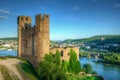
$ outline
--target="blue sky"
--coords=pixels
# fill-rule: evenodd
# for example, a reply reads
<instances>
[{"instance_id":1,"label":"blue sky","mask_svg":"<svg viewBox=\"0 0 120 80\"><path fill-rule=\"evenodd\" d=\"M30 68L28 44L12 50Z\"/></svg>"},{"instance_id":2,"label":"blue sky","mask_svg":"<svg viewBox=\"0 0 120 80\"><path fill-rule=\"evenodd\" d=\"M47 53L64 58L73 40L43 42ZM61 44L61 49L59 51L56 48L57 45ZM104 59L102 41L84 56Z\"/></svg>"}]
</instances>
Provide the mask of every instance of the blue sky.
<instances>
[{"instance_id":1,"label":"blue sky","mask_svg":"<svg viewBox=\"0 0 120 80\"><path fill-rule=\"evenodd\" d=\"M32 25L35 25L35 15L40 13L43 14L45 13L50 15L50 39L53 40L63 40L67 39L84 38L96 35L120 34L120 0L0 0L0 37L16 37L17 35L17 16L22 15L32 16Z\"/></svg>"}]
</instances>

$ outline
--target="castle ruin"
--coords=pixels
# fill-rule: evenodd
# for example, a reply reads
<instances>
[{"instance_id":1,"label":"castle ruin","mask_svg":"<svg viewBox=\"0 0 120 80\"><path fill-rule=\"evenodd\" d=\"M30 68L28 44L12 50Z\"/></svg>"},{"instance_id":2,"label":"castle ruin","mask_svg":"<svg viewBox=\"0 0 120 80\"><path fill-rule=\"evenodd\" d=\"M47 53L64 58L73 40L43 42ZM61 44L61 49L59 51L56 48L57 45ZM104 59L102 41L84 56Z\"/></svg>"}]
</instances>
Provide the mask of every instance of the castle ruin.
<instances>
[{"instance_id":1,"label":"castle ruin","mask_svg":"<svg viewBox=\"0 0 120 80\"><path fill-rule=\"evenodd\" d=\"M28 16L18 16L18 57L20 57L24 58L28 60L33 64L38 64L36 63L44 59L45 54L49 54L50 52L54 54L58 50L61 54L61 58L62 62L64 60L68 61L69 59L69 52L71 48L54 48L50 48L50 37L49 32L50 34L49 29L49 15L44 14L43 17L41 14L37 15L36 14L35 21L35 26L31 27L32 19ZM79 54L79 48L75 47L76 48L72 48L72 49L76 51L77 55L78 58Z\"/></svg>"}]
</instances>

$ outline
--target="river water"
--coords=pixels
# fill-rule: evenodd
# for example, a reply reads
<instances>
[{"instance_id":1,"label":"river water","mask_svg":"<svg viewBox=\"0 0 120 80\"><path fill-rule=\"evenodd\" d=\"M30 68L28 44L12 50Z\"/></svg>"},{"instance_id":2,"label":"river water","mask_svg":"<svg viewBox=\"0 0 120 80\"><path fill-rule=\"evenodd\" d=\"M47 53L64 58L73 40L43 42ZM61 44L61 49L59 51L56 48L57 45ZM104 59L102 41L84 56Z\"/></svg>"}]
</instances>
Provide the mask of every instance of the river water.
<instances>
[{"instance_id":1,"label":"river water","mask_svg":"<svg viewBox=\"0 0 120 80\"><path fill-rule=\"evenodd\" d=\"M79 59L81 63L82 66L87 63L91 64L93 70L97 72L97 74L101 76L106 80L120 80L120 66L114 65L110 65L102 63L98 63L92 62L96 59L93 58L89 59L85 57L83 57Z\"/></svg>"},{"instance_id":2,"label":"river water","mask_svg":"<svg viewBox=\"0 0 120 80\"><path fill-rule=\"evenodd\" d=\"M96 59L93 58L89 59L85 57L83 57L79 59L82 66L83 65L87 63L90 63L94 71L96 71L98 75L102 76L105 80L120 80L120 66L113 65L109 65L102 63L98 63L92 62ZM4 50L0 50L0 56L17 56L17 51L14 51L10 50L12 51Z\"/></svg>"},{"instance_id":3,"label":"river water","mask_svg":"<svg viewBox=\"0 0 120 80\"><path fill-rule=\"evenodd\" d=\"M17 51L11 50L0 50L0 56L17 56Z\"/></svg>"}]
</instances>

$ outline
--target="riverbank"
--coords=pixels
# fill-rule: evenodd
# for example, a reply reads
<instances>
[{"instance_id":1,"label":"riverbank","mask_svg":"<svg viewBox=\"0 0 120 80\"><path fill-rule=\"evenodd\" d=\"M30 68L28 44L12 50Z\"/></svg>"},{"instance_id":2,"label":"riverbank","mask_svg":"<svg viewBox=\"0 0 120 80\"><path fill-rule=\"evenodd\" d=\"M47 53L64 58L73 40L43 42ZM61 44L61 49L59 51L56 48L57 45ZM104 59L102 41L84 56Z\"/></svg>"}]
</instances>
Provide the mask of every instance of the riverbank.
<instances>
[{"instance_id":1,"label":"riverbank","mask_svg":"<svg viewBox=\"0 0 120 80\"><path fill-rule=\"evenodd\" d=\"M27 60L25 60L15 57L0 57L0 80L38 80L33 67Z\"/></svg>"},{"instance_id":2,"label":"riverbank","mask_svg":"<svg viewBox=\"0 0 120 80\"><path fill-rule=\"evenodd\" d=\"M92 58L81 57L80 60L82 66L87 63L91 64L93 70L97 72L97 75L101 76L105 79L103 80L120 80L120 67L116 65L108 65L110 64L107 65L103 63L99 63L93 62L97 59L94 58L90 59Z\"/></svg>"},{"instance_id":3,"label":"riverbank","mask_svg":"<svg viewBox=\"0 0 120 80\"><path fill-rule=\"evenodd\" d=\"M97 60L99 61L93 61L97 63L102 63L107 65L111 65L120 66L120 64L111 63L103 61Z\"/></svg>"}]
</instances>

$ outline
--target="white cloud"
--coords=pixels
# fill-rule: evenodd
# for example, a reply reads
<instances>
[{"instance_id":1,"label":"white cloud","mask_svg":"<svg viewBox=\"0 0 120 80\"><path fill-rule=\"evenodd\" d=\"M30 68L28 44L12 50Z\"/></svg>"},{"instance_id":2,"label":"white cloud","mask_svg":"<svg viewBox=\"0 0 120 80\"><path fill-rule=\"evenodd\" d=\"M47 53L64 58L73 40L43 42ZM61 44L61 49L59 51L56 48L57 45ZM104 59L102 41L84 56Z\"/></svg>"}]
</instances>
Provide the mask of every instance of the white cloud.
<instances>
[{"instance_id":1,"label":"white cloud","mask_svg":"<svg viewBox=\"0 0 120 80\"><path fill-rule=\"evenodd\" d=\"M73 10L78 10L79 8L79 6L75 6L74 5Z\"/></svg>"},{"instance_id":2,"label":"white cloud","mask_svg":"<svg viewBox=\"0 0 120 80\"><path fill-rule=\"evenodd\" d=\"M6 10L2 9L0 9L0 13L5 14L10 14L10 12Z\"/></svg>"},{"instance_id":3,"label":"white cloud","mask_svg":"<svg viewBox=\"0 0 120 80\"><path fill-rule=\"evenodd\" d=\"M2 19L8 19L8 17L4 16L0 16L0 19L4 20Z\"/></svg>"},{"instance_id":4,"label":"white cloud","mask_svg":"<svg viewBox=\"0 0 120 80\"><path fill-rule=\"evenodd\" d=\"M115 8L120 8L120 3L116 3L115 6Z\"/></svg>"}]
</instances>

